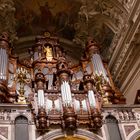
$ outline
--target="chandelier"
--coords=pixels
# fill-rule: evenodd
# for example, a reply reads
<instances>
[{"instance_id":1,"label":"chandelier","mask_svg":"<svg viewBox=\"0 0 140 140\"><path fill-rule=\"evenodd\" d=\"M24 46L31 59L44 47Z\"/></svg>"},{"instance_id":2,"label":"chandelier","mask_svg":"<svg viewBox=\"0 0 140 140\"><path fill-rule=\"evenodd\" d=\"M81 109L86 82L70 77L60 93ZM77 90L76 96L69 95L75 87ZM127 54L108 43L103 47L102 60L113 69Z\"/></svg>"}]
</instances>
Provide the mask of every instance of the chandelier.
<instances>
[{"instance_id":1,"label":"chandelier","mask_svg":"<svg viewBox=\"0 0 140 140\"><path fill-rule=\"evenodd\" d=\"M88 129L92 131L97 130L102 127L102 106L106 104L113 104L124 103L125 100L119 91L115 87L108 69L107 65L103 62L99 53L100 46L93 39L89 38L85 50L85 54L81 59L79 65L75 66L71 66L69 61L66 56L65 52L62 48L59 43L59 38L50 36L51 35L43 36L36 36L36 43L33 47L29 49L30 59L22 61L18 61L18 58L11 53L12 49L10 46L8 35L7 33L3 33L0 38L0 101L3 103L10 103L18 105L21 104L28 104L31 109L35 124L38 131L43 132L49 131L50 129L57 128L61 128L65 131L74 131L78 128L82 127Z\"/></svg>"}]
</instances>

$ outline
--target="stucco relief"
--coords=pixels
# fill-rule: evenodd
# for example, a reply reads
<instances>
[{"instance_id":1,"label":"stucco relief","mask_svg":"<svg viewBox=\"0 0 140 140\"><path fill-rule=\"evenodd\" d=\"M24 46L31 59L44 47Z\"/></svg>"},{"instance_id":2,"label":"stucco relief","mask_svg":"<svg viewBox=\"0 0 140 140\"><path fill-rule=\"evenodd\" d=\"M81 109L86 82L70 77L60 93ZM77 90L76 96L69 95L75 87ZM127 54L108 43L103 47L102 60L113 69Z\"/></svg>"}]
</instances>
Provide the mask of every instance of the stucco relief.
<instances>
[{"instance_id":1,"label":"stucco relief","mask_svg":"<svg viewBox=\"0 0 140 140\"><path fill-rule=\"evenodd\" d=\"M125 75L125 72L128 70L126 69L131 67L131 63L133 59L139 51L139 46L138 48L139 41L138 43L139 38L138 40L139 36L139 27L136 32L133 36L133 38L130 43L125 44L120 53L117 60L116 61L114 66L112 70L111 71L111 72L114 77L115 75L114 80L118 85L118 87L121 83ZM120 68L121 66L121 70Z\"/></svg>"},{"instance_id":2,"label":"stucco relief","mask_svg":"<svg viewBox=\"0 0 140 140\"><path fill-rule=\"evenodd\" d=\"M116 43L118 40L119 39L121 30L124 30L126 25L125 24L126 21L128 16L127 17L127 13L120 8L116 7L113 2L104 0L100 1L101 0L96 1L90 0L87 1L83 0L82 3L82 4L78 13L78 21L75 25L75 31L76 29L75 35L73 41L77 44L83 46L81 47L85 47L86 40L88 36L93 36L93 37L98 43L99 41L103 49L102 51L105 50L105 52L110 52L107 54L108 58L104 58L106 61L110 60L112 54ZM114 34L116 34L114 40Z\"/></svg>"},{"instance_id":3,"label":"stucco relief","mask_svg":"<svg viewBox=\"0 0 140 140\"><path fill-rule=\"evenodd\" d=\"M117 0L122 4L123 4L124 7L126 7L126 9L130 11L133 5L136 0Z\"/></svg>"},{"instance_id":4,"label":"stucco relief","mask_svg":"<svg viewBox=\"0 0 140 140\"><path fill-rule=\"evenodd\" d=\"M0 31L1 33L5 31L8 31L10 35L11 39L12 40L16 39L16 30L15 32L16 21L14 16L16 9L15 9L13 0L0 0Z\"/></svg>"},{"instance_id":5,"label":"stucco relief","mask_svg":"<svg viewBox=\"0 0 140 140\"><path fill-rule=\"evenodd\" d=\"M125 45L122 50L119 56L119 58L118 58L112 71L112 74L113 76L117 74L116 73L119 67L122 62L123 59L126 54L126 53L128 50L130 46L129 44L125 44Z\"/></svg>"},{"instance_id":6,"label":"stucco relief","mask_svg":"<svg viewBox=\"0 0 140 140\"><path fill-rule=\"evenodd\" d=\"M4 110L6 111L1 111L0 109L0 121L10 121L11 119L11 117L9 111Z\"/></svg>"},{"instance_id":7,"label":"stucco relief","mask_svg":"<svg viewBox=\"0 0 140 140\"><path fill-rule=\"evenodd\" d=\"M0 135L5 136L3 137L8 138L8 127L1 127L0 125Z\"/></svg>"},{"instance_id":8,"label":"stucco relief","mask_svg":"<svg viewBox=\"0 0 140 140\"><path fill-rule=\"evenodd\" d=\"M124 125L124 128L126 136L128 136L131 132L135 130L135 125Z\"/></svg>"}]
</instances>

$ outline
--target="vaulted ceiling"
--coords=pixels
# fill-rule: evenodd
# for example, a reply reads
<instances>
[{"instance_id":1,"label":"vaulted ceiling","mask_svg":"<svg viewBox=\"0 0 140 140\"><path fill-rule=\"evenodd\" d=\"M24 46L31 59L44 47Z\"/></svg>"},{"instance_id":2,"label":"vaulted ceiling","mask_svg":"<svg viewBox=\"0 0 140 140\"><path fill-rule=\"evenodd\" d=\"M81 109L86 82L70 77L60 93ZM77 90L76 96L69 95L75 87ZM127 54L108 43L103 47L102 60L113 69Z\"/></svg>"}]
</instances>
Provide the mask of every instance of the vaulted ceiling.
<instances>
[{"instance_id":1,"label":"vaulted ceiling","mask_svg":"<svg viewBox=\"0 0 140 140\"><path fill-rule=\"evenodd\" d=\"M46 32L50 32L52 35L59 36L61 45L65 48L69 55L72 60L76 63L79 61L76 61L80 58L88 36L93 37L96 41L100 43L101 47L101 53L103 57L108 63L115 81L124 93L127 88L127 82L133 79L131 75L127 80L127 77L130 73L132 67L139 58L138 52L140 47L139 46L139 31L140 11L139 13L140 5L140 0L58 0L23 0L25 1L17 0L0 0L0 32L7 31L10 33L11 43L15 49L15 53L22 59L28 57L28 48L34 44L35 36L43 34Z\"/></svg>"},{"instance_id":2,"label":"vaulted ceiling","mask_svg":"<svg viewBox=\"0 0 140 140\"><path fill-rule=\"evenodd\" d=\"M0 8L1 12L1 31L8 30L11 34L11 38L14 40L17 36L18 40L13 43L16 49L16 53L19 54L20 52L20 57L24 58L27 54L25 53L27 48L28 48L35 42L33 42L36 35L42 34L47 31L54 35L59 36L61 41L62 45L66 47L66 48L75 59L77 59L77 52L81 52L82 48L85 47L85 43L88 36L92 36L96 40L99 42L102 47L101 50L103 57L108 60L110 59L112 51L110 47L113 38L117 32L121 29L127 14L129 10L123 6L121 1L113 0L115 1L107 0L52 0L23 0L25 1L17 0L1 0ZM75 53L71 53L73 49L75 49Z\"/></svg>"}]
</instances>

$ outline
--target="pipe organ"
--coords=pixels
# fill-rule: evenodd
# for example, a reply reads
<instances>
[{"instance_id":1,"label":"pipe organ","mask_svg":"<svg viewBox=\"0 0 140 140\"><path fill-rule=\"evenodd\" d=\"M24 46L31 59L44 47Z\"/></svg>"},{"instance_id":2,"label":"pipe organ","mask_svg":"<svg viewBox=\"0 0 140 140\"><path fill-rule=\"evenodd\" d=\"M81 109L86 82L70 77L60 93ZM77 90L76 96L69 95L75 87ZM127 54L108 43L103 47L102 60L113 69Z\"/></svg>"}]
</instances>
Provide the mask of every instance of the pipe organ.
<instances>
[{"instance_id":1,"label":"pipe organ","mask_svg":"<svg viewBox=\"0 0 140 140\"><path fill-rule=\"evenodd\" d=\"M94 40L90 38L87 42L87 46L85 49L85 54L78 65L76 66L69 65L69 60L66 59L66 55L59 43L59 38L50 36L51 35L43 36L36 36L36 44L31 48L29 48L30 59L20 62L13 54L12 55L7 33L3 33L0 38L0 101L3 103L10 103L18 105L23 104L27 104L30 106L36 127L39 132L43 132L47 131L55 126L59 127L66 131L69 130L74 131L82 125L85 128L91 130L98 130L102 125L102 106L105 104L114 104L125 103L125 101L121 94L113 89L114 85L111 84L110 80L112 80L107 71L105 67L99 52L100 46ZM31 95L34 99L30 100Z\"/></svg>"},{"instance_id":2,"label":"pipe organ","mask_svg":"<svg viewBox=\"0 0 140 140\"><path fill-rule=\"evenodd\" d=\"M9 45L7 41L7 39L4 33L2 37L1 37L0 52L0 65L1 63L0 72L0 80L5 81L7 81L7 76L8 62L8 57Z\"/></svg>"}]
</instances>

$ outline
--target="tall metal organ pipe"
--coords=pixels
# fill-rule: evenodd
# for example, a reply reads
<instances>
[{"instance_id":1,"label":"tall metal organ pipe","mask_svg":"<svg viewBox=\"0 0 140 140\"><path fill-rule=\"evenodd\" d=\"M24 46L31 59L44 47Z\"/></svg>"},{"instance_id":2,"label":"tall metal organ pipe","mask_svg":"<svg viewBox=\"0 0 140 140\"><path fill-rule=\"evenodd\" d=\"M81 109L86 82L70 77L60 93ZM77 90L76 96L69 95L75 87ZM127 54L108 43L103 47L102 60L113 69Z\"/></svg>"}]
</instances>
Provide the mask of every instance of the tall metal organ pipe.
<instances>
[{"instance_id":1,"label":"tall metal organ pipe","mask_svg":"<svg viewBox=\"0 0 140 140\"><path fill-rule=\"evenodd\" d=\"M8 59L10 51L9 42L8 44L9 37L7 33L3 33L0 37L0 81L7 81L8 67Z\"/></svg>"},{"instance_id":2,"label":"tall metal organ pipe","mask_svg":"<svg viewBox=\"0 0 140 140\"><path fill-rule=\"evenodd\" d=\"M71 76L71 72L69 68L68 67L68 63L66 62L64 57L60 57L62 58L58 60L57 65L57 75L59 78L60 87L61 91L62 100L63 110L63 116L65 127L65 129L71 130L75 130L76 128L76 124L77 114L76 116L74 108L73 106L72 97L69 81Z\"/></svg>"},{"instance_id":3,"label":"tall metal organ pipe","mask_svg":"<svg viewBox=\"0 0 140 140\"><path fill-rule=\"evenodd\" d=\"M65 60L65 58L62 58L62 59L58 61L57 66L57 74L59 78L60 82L60 87L62 99L64 107L68 107L66 106L72 107L72 97L69 81L70 75L71 73L68 67L68 65Z\"/></svg>"},{"instance_id":4,"label":"tall metal organ pipe","mask_svg":"<svg viewBox=\"0 0 140 140\"><path fill-rule=\"evenodd\" d=\"M72 108L72 98L71 93L70 86L68 82L69 81L62 81L61 86L61 91L62 99L65 107L66 106L71 106Z\"/></svg>"},{"instance_id":5,"label":"tall metal organ pipe","mask_svg":"<svg viewBox=\"0 0 140 140\"><path fill-rule=\"evenodd\" d=\"M45 77L43 73L39 72L41 73L37 73L35 77L35 81L37 85L37 89L38 103L39 108L44 108L45 107L45 103L44 90Z\"/></svg>"},{"instance_id":6,"label":"tall metal organ pipe","mask_svg":"<svg viewBox=\"0 0 140 140\"><path fill-rule=\"evenodd\" d=\"M100 55L99 54L99 47L97 43L91 39L90 38L87 45L87 49L91 58L91 61L93 65L94 73L98 75L98 76L103 75L104 79L109 82L109 80L106 69L105 69Z\"/></svg>"},{"instance_id":7,"label":"tall metal organ pipe","mask_svg":"<svg viewBox=\"0 0 140 140\"><path fill-rule=\"evenodd\" d=\"M96 107L96 103L95 96L93 90L88 90L88 97L90 105L92 108Z\"/></svg>"},{"instance_id":8,"label":"tall metal organ pipe","mask_svg":"<svg viewBox=\"0 0 140 140\"><path fill-rule=\"evenodd\" d=\"M92 79L90 74L84 74L83 81L86 89L88 93L87 95L88 95L89 104L92 109L97 108L96 100L95 95L93 89L93 83L94 83L93 79Z\"/></svg>"}]
</instances>

